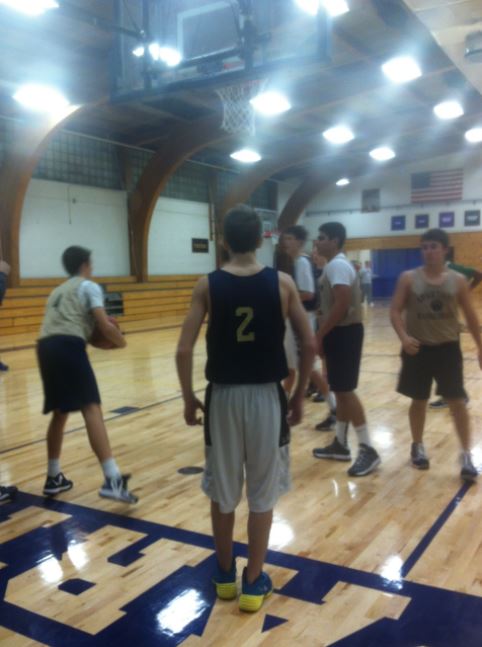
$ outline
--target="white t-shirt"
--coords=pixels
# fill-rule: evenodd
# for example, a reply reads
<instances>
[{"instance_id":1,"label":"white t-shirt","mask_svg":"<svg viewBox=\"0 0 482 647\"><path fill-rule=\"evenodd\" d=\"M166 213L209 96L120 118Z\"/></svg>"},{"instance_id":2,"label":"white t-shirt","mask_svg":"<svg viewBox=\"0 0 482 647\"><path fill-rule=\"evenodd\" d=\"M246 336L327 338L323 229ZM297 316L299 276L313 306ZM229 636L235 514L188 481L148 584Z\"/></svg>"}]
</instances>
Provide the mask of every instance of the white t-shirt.
<instances>
[{"instance_id":1,"label":"white t-shirt","mask_svg":"<svg viewBox=\"0 0 482 647\"><path fill-rule=\"evenodd\" d=\"M311 264L307 257L300 255L295 261L294 266L295 282L297 287L300 292L315 293L315 284Z\"/></svg>"},{"instance_id":2,"label":"white t-shirt","mask_svg":"<svg viewBox=\"0 0 482 647\"><path fill-rule=\"evenodd\" d=\"M104 307L104 299L102 290L100 286L92 281L84 280L78 289L77 293L80 301L87 311L91 310L98 307Z\"/></svg>"},{"instance_id":3,"label":"white t-shirt","mask_svg":"<svg viewBox=\"0 0 482 647\"><path fill-rule=\"evenodd\" d=\"M360 270L360 278L362 283L365 284L371 284L372 282L372 270L368 268L364 268Z\"/></svg>"},{"instance_id":4,"label":"white t-shirt","mask_svg":"<svg viewBox=\"0 0 482 647\"><path fill-rule=\"evenodd\" d=\"M333 288L336 285L345 285L350 286L354 284L357 275L352 265L348 260L345 254L340 253L327 263L324 270L324 274Z\"/></svg>"}]
</instances>

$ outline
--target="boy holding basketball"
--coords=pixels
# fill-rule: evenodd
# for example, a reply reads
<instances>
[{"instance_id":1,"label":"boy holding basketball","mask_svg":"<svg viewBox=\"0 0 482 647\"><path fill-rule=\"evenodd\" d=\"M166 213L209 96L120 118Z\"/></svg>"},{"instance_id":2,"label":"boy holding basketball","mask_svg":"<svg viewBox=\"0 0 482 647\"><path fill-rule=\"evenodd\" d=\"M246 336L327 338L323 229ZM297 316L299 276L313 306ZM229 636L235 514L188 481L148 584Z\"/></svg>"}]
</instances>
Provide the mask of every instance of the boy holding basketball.
<instances>
[{"instance_id":1,"label":"boy holding basketball","mask_svg":"<svg viewBox=\"0 0 482 647\"><path fill-rule=\"evenodd\" d=\"M65 425L70 412L81 410L91 446L101 464L104 475L104 483L99 491L99 496L134 504L138 498L128 490L127 483L128 477L121 474L112 454L100 404L100 397L95 377L85 348L96 327L100 334L115 347L125 347L126 343L120 330L109 321L104 306L102 289L90 280L92 274L91 251L74 245L65 250L62 256L62 262L70 278L53 290L48 299L40 336L37 346L37 354L44 390L44 414L53 413L47 432L48 472L43 492L47 496L53 496L73 488L73 483L64 476L60 468L60 456Z\"/></svg>"},{"instance_id":2,"label":"boy holding basketball","mask_svg":"<svg viewBox=\"0 0 482 647\"><path fill-rule=\"evenodd\" d=\"M184 417L188 425L198 424L197 409L204 410L206 466L202 488L211 500L211 514L217 562L213 579L218 597L229 600L237 597L236 564L233 555L233 531L236 507L240 501L245 471L249 506L248 535L248 564L243 573L239 608L244 611L257 611L273 588L269 576L262 570L268 544L274 506L278 498L289 489L289 425L300 423L306 382L311 371L315 348L313 334L293 280L286 274L258 264L255 251L262 243L261 223L255 211L244 205L238 205L227 214L224 221L224 241L231 258L223 267L200 279L194 290L191 308L185 320L178 345L176 360L184 401ZM192 383L193 349L205 315L209 314L206 375L209 382L204 407L194 394ZM288 373L283 343L287 316L300 340L300 360L298 385L288 404L281 383Z\"/></svg>"}]
</instances>

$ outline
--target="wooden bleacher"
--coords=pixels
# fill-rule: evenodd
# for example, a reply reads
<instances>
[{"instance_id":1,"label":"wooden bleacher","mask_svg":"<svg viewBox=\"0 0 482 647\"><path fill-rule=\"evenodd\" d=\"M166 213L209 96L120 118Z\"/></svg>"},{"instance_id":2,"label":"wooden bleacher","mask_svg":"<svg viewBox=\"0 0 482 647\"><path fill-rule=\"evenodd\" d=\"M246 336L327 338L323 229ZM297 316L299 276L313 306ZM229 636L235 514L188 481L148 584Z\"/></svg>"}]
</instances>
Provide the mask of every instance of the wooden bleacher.
<instances>
[{"instance_id":1,"label":"wooden bleacher","mask_svg":"<svg viewBox=\"0 0 482 647\"><path fill-rule=\"evenodd\" d=\"M163 320L172 320L185 314L190 302L192 290L199 276L195 275L150 276L148 283L135 283L135 277L94 277L96 282L102 284L107 293L122 293L125 314L117 317L120 323L146 321L152 326ZM47 278L45 279L22 279L18 288L9 289L0 309L0 337L16 334L38 332L43 317L46 299L51 290L65 279Z\"/></svg>"}]
</instances>

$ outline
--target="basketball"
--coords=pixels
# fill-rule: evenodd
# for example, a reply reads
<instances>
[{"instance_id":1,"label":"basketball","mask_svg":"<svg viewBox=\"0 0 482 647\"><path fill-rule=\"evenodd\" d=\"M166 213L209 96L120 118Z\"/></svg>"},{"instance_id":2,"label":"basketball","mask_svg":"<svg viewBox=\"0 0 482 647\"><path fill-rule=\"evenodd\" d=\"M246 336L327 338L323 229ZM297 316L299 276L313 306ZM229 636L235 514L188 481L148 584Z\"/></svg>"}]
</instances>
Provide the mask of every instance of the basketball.
<instances>
[{"instance_id":1,"label":"basketball","mask_svg":"<svg viewBox=\"0 0 482 647\"><path fill-rule=\"evenodd\" d=\"M89 342L93 347L105 350L111 350L117 347L108 339L104 336L100 329L96 324ZM119 325L116 319L112 316L108 316L109 322L119 329Z\"/></svg>"}]
</instances>

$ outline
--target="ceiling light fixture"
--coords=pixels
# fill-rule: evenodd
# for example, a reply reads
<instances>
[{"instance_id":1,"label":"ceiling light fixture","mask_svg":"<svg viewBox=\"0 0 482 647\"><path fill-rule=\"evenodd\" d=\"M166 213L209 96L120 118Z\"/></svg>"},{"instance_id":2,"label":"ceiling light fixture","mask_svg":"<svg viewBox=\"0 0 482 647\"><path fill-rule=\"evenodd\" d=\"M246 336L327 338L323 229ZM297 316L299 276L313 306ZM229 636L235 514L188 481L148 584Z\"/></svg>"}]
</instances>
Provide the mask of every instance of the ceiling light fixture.
<instances>
[{"instance_id":1,"label":"ceiling light fixture","mask_svg":"<svg viewBox=\"0 0 482 647\"><path fill-rule=\"evenodd\" d=\"M415 79L421 76L422 72L417 62L412 57L406 56L400 56L391 59L382 65L382 71L393 83L404 83Z\"/></svg>"},{"instance_id":2,"label":"ceiling light fixture","mask_svg":"<svg viewBox=\"0 0 482 647\"><path fill-rule=\"evenodd\" d=\"M466 131L465 136L465 138L468 142L473 143L477 143L482 142L482 127L477 127Z\"/></svg>"},{"instance_id":3,"label":"ceiling light fixture","mask_svg":"<svg viewBox=\"0 0 482 647\"><path fill-rule=\"evenodd\" d=\"M391 148L384 146L373 149L369 152L370 155L374 160L379 161L387 161L395 157L395 152Z\"/></svg>"},{"instance_id":4,"label":"ceiling light fixture","mask_svg":"<svg viewBox=\"0 0 482 647\"><path fill-rule=\"evenodd\" d=\"M348 127L341 125L330 128L323 132L323 137L329 141L334 144L343 144L348 142L354 139L354 134Z\"/></svg>"},{"instance_id":5,"label":"ceiling light fixture","mask_svg":"<svg viewBox=\"0 0 482 647\"><path fill-rule=\"evenodd\" d=\"M35 112L54 113L70 106L69 102L61 92L50 86L35 84L27 84L20 87L12 97L24 107Z\"/></svg>"},{"instance_id":6,"label":"ceiling light fixture","mask_svg":"<svg viewBox=\"0 0 482 647\"><path fill-rule=\"evenodd\" d=\"M324 8L331 17L336 17L344 14L349 11L349 7L346 0L321 0L321 3Z\"/></svg>"},{"instance_id":7,"label":"ceiling light fixture","mask_svg":"<svg viewBox=\"0 0 482 647\"><path fill-rule=\"evenodd\" d=\"M255 151L251 149L246 148L233 152L230 156L231 158L244 163L253 163L257 162L261 160L261 156Z\"/></svg>"},{"instance_id":8,"label":"ceiling light fixture","mask_svg":"<svg viewBox=\"0 0 482 647\"><path fill-rule=\"evenodd\" d=\"M297 5L304 11L312 16L316 16L321 6L323 7L332 18L343 14L349 12L349 7L346 0L296 0Z\"/></svg>"},{"instance_id":9,"label":"ceiling light fixture","mask_svg":"<svg viewBox=\"0 0 482 647\"><path fill-rule=\"evenodd\" d=\"M336 182L336 186L342 187L350 184L350 180L347 178L341 178Z\"/></svg>"},{"instance_id":10,"label":"ceiling light fixture","mask_svg":"<svg viewBox=\"0 0 482 647\"><path fill-rule=\"evenodd\" d=\"M286 96L276 91L267 91L257 95L249 101L256 111L265 115L270 116L281 114L289 110L291 106Z\"/></svg>"},{"instance_id":11,"label":"ceiling light fixture","mask_svg":"<svg viewBox=\"0 0 482 647\"><path fill-rule=\"evenodd\" d=\"M38 16L49 10L58 8L60 4L55 0L0 0L0 6L5 6L30 16Z\"/></svg>"},{"instance_id":12,"label":"ceiling light fixture","mask_svg":"<svg viewBox=\"0 0 482 647\"><path fill-rule=\"evenodd\" d=\"M169 67L174 67L178 65L182 61L182 57L179 51L173 48L165 46L161 47L157 42L153 42L148 45L148 50L151 56L154 61L161 61ZM142 50L142 54L138 54L141 56L145 53ZM140 47L135 49L138 49L140 53Z\"/></svg>"},{"instance_id":13,"label":"ceiling light fixture","mask_svg":"<svg viewBox=\"0 0 482 647\"><path fill-rule=\"evenodd\" d=\"M145 47L142 45L138 45L132 50L132 54L137 57L139 58L145 55Z\"/></svg>"},{"instance_id":14,"label":"ceiling light fixture","mask_svg":"<svg viewBox=\"0 0 482 647\"><path fill-rule=\"evenodd\" d=\"M440 119L445 120L457 118L463 115L464 111L462 105L458 101L452 100L448 100L450 101L445 101L438 104L433 108L435 115Z\"/></svg>"}]
</instances>

